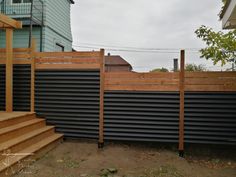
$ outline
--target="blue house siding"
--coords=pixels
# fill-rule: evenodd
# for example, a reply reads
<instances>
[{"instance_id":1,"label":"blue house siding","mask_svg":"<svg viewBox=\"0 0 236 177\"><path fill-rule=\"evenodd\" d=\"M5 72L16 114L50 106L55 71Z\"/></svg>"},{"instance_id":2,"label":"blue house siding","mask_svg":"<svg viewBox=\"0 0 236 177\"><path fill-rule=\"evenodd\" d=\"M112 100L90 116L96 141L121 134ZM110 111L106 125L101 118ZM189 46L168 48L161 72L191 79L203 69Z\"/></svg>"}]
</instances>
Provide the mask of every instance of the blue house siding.
<instances>
[{"instance_id":1,"label":"blue house siding","mask_svg":"<svg viewBox=\"0 0 236 177\"><path fill-rule=\"evenodd\" d=\"M43 50L43 51L48 52L52 51L56 51L56 44L60 44L60 45L64 46L64 51L72 51L72 41L69 40L61 35L57 33L53 30L49 28L45 28L44 31L45 36L44 39L45 39L44 44L45 44Z\"/></svg>"},{"instance_id":2,"label":"blue house siding","mask_svg":"<svg viewBox=\"0 0 236 177\"><path fill-rule=\"evenodd\" d=\"M16 48L26 48L28 47L29 35L29 27L24 27L23 29L19 30L14 30L13 43L13 47ZM35 38L37 42L37 50L40 51L40 27L34 27L32 32L33 34L33 38ZM0 31L0 48L5 48L5 33L4 31Z\"/></svg>"},{"instance_id":3,"label":"blue house siding","mask_svg":"<svg viewBox=\"0 0 236 177\"><path fill-rule=\"evenodd\" d=\"M49 1L45 1L45 19L44 23L46 27L50 27L52 29L56 31L63 36L72 41L71 27L70 18L70 2L67 0L59 0L61 1L55 0L47 0Z\"/></svg>"},{"instance_id":4,"label":"blue house siding","mask_svg":"<svg viewBox=\"0 0 236 177\"><path fill-rule=\"evenodd\" d=\"M44 4L43 13L44 15L42 31L42 51L48 52L57 51L59 47L55 45L57 44L64 47L64 51L72 51L72 43L71 22L70 17L71 5L71 1L67 0L43 0ZM29 15L30 17L29 10L29 4L11 5L11 0L6 0L8 7L4 9L6 9L6 14L17 20L22 20L23 17L27 17L28 19L24 19L23 25L23 29L15 31L14 38L14 48L23 48L28 47L29 36ZM40 30L41 26L33 25L33 36L37 41L38 52L40 50L41 36ZM4 32L0 32L0 48L5 47L5 36ZM17 9L13 9L18 11L18 7L22 7L22 14L17 13L17 15L12 12L11 9L12 6L17 7ZM36 15L38 14L33 14Z\"/></svg>"}]
</instances>

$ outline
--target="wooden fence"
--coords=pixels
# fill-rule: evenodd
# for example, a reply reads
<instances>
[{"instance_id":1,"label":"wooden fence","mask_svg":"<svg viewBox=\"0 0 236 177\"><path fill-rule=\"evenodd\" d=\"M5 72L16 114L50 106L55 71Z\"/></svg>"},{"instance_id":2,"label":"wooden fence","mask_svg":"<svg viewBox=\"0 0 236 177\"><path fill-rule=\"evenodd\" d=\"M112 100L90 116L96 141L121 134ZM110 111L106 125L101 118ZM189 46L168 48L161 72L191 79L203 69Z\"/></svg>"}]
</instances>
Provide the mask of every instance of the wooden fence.
<instances>
[{"instance_id":1,"label":"wooden fence","mask_svg":"<svg viewBox=\"0 0 236 177\"><path fill-rule=\"evenodd\" d=\"M100 100L99 123L99 146L102 147L104 142L104 93L107 91L125 91L168 92L179 92L180 98L179 125L179 149L181 153L184 149L184 106L185 108L184 100L185 92L236 92L236 72L184 72L185 55L184 51L181 51L181 63L180 72L166 73L145 73L125 72L105 73L104 66L104 50L96 52L47 52L41 53L35 52L35 48L31 49L14 49L14 57L13 64L27 64L31 65L31 111L34 111L34 88L35 70L55 70L59 69L70 70L91 70L95 69L100 70ZM0 49L0 64L6 64L5 58L4 49Z\"/></svg>"},{"instance_id":2,"label":"wooden fence","mask_svg":"<svg viewBox=\"0 0 236 177\"><path fill-rule=\"evenodd\" d=\"M124 72L115 72L111 73L105 73L105 90L112 90L147 91L180 91L179 84L180 80L179 79L179 73L142 73L128 72L130 73ZM236 91L236 72L185 72L185 77L184 85L185 91L203 91L223 92Z\"/></svg>"},{"instance_id":3,"label":"wooden fence","mask_svg":"<svg viewBox=\"0 0 236 177\"><path fill-rule=\"evenodd\" d=\"M104 73L105 80L104 85L104 90L107 91L151 91L174 92L179 92L180 96L179 127L179 149L181 156L184 149L184 124L185 92L236 92L236 72L184 72L185 60L185 53L182 49L180 56L181 62L180 72L164 73L146 73L124 72L108 73ZM102 138L103 136L101 134L101 142L103 142Z\"/></svg>"}]
</instances>

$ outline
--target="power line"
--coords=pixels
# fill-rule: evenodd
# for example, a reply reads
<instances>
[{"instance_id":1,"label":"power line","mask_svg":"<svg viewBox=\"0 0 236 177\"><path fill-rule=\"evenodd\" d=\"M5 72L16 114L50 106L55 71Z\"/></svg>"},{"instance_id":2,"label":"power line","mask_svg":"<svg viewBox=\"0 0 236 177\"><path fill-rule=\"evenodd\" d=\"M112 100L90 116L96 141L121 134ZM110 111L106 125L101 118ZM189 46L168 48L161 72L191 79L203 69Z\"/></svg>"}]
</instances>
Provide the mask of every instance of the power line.
<instances>
[{"instance_id":1,"label":"power line","mask_svg":"<svg viewBox=\"0 0 236 177\"><path fill-rule=\"evenodd\" d=\"M182 49L183 48L155 48L151 47L153 48L137 47L125 46L109 45L103 44L87 43L79 43L79 45L93 46L97 47L101 47L116 48L129 49L144 50L162 50L160 51L165 50L178 50L178 51ZM202 49L200 48L185 48L185 50L192 50L194 51Z\"/></svg>"},{"instance_id":2,"label":"power line","mask_svg":"<svg viewBox=\"0 0 236 177\"><path fill-rule=\"evenodd\" d=\"M143 53L156 53L171 54L179 54L179 50L175 49L176 50L170 49L167 50L161 49L156 50L152 49L153 50L144 49L146 50L142 49L133 49L117 48L104 48L105 50L112 51L127 52ZM87 48L88 49L98 50L101 48L99 47L86 46L82 45L73 45L73 47ZM190 51L188 52L195 53L199 53L196 51Z\"/></svg>"},{"instance_id":3,"label":"power line","mask_svg":"<svg viewBox=\"0 0 236 177\"><path fill-rule=\"evenodd\" d=\"M173 53L177 54L180 52L176 51L162 51L146 50L136 50L132 49L134 50L128 49L120 49L108 48L104 48L105 50L112 51L127 52L143 53ZM101 49L98 47L82 46L78 45L72 45L75 47L85 48L94 49Z\"/></svg>"}]
</instances>

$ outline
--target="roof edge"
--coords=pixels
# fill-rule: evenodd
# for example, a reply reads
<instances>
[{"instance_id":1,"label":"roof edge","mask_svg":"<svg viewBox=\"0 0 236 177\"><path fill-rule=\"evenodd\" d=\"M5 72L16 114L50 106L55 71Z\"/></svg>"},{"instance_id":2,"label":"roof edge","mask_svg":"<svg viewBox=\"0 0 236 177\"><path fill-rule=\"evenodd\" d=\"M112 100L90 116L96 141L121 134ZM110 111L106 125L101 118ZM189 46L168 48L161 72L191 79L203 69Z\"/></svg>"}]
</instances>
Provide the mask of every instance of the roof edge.
<instances>
[{"instance_id":1,"label":"roof edge","mask_svg":"<svg viewBox=\"0 0 236 177\"><path fill-rule=\"evenodd\" d=\"M229 7L229 6L231 2L231 0L227 0L226 3L223 8L219 16L220 16L220 19L221 21L226 12L228 7Z\"/></svg>"},{"instance_id":2,"label":"roof edge","mask_svg":"<svg viewBox=\"0 0 236 177\"><path fill-rule=\"evenodd\" d=\"M71 4L75 4L74 0L68 0Z\"/></svg>"}]
</instances>

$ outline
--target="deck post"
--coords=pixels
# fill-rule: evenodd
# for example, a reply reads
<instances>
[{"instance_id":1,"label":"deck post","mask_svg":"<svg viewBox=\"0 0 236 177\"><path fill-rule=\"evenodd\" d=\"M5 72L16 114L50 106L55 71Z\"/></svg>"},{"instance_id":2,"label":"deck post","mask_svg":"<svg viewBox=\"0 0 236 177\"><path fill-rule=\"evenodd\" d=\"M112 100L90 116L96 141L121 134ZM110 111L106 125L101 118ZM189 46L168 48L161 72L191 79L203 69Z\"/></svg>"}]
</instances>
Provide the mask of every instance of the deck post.
<instances>
[{"instance_id":1,"label":"deck post","mask_svg":"<svg viewBox=\"0 0 236 177\"><path fill-rule=\"evenodd\" d=\"M103 148L104 144L104 74L105 68L104 70L105 64L105 59L104 57L105 51L106 50L102 49L100 51L100 103L99 120L99 137L98 148Z\"/></svg>"},{"instance_id":2,"label":"deck post","mask_svg":"<svg viewBox=\"0 0 236 177\"><path fill-rule=\"evenodd\" d=\"M180 100L180 104L179 121L179 156L182 157L184 156L184 98L185 94L184 90L185 90L184 86L185 82L185 50L181 50L181 52L180 56L181 60L179 76L179 84Z\"/></svg>"},{"instance_id":3,"label":"deck post","mask_svg":"<svg viewBox=\"0 0 236 177\"><path fill-rule=\"evenodd\" d=\"M12 112L13 110L13 28L6 28L6 93L5 100L6 112Z\"/></svg>"},{"instance_id":4,"label":"deck post","mask_svg":"<svg viewBox=\"0 0 236 177\"><path fill-rule=\"evenodd\" d=\"M31 96L30 111L33 112L35 111L35 69L36 65L35 60L36 44L36 40L34 39L32 39L30 51L31 59Z\"/></svg>"}]
</instances>

